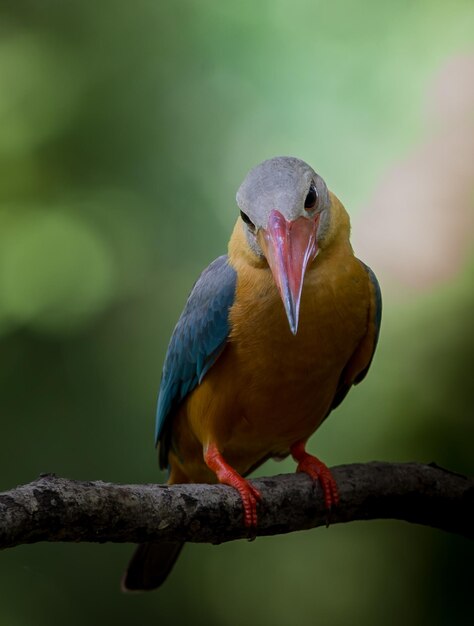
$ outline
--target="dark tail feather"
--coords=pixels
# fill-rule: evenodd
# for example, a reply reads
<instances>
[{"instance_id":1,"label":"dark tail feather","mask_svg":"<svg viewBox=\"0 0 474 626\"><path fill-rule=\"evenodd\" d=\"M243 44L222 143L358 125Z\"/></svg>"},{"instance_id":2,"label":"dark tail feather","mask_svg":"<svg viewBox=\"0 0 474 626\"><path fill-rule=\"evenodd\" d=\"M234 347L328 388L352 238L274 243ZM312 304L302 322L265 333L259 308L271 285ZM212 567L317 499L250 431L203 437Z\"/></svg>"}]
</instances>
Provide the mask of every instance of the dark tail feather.
<instances>
[{"instance_id":1,"label":"dark tail feather","mask_svg":"<svg viewBox=\"0 0 474 626\"><path fill-rule=\"evenodd\" d=\"M165 581L181 551L184 544L181 542L162 542L158 543L147 543L139 545L135 551L122 580L122 591L147 591L152 590L158 587Z\"/></svg>"}]
</instances>

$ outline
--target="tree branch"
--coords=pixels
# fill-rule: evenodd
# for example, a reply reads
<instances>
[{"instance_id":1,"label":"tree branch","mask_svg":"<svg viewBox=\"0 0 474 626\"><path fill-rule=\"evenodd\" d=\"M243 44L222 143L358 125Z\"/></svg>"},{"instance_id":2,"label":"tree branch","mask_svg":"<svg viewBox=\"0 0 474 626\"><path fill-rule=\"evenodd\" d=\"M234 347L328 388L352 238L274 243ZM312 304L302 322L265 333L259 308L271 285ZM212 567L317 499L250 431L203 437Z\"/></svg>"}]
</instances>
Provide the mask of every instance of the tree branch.
<instances>
[{"instance_id":1,"label":"tree branch","mask_svg":"<svg viewBox=\"0 0 474 626\"><path fill-rule=\"evenodd\" d=\"M0 549L40 541L136 542L170 540L218 543L246 537L248 532L244 527L241 502L235 489L220 485L120 485L101 482L87 482L68 480L47 473L35 481L0 494ZM329 522L333 524L359 520L392 518L425 525L474 538L474 480L431 464L374 462L335 467L332 472L339 485L341 500L339 506L331 512ZM320 487L303 474L294 474L253 480L262 494L257 535L273 535L327 525L327 518Z\"/></svg>"}]
</instances>

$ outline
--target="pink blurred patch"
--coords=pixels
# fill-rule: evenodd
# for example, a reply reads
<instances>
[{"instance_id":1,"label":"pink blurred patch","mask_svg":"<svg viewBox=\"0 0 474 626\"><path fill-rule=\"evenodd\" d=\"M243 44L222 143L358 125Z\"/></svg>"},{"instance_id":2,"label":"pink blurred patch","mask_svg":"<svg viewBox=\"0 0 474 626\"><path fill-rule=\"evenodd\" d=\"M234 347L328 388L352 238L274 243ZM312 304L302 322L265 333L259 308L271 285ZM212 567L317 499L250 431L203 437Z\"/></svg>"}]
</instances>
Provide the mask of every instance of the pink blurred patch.
<instances>
[{"instance_id":1,"label":"pink blurred patch","mask_svg":"<svg viewBox=\"0 0 474 626\"><path fill-rule=\"evenodd\" d=\"M395 290L429 290L451 279L463 269L472 251L474 230L474 55L453 58L442 68L428 94L427 119L430 125L430 136L420 144L401 162L388 171L368 205L355 220L353 241L357 253L373 267Z\"/></svg>"}]
</instances>

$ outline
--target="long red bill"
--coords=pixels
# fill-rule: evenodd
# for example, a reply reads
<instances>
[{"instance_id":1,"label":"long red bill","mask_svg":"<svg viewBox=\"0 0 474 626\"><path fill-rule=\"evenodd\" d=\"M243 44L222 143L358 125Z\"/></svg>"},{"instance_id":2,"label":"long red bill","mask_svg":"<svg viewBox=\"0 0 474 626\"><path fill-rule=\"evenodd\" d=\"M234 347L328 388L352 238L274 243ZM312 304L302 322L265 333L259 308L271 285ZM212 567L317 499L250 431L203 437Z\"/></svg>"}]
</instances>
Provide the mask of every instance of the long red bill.
<instances>
[{"instance_id":1,"label":"long red bill","mask_svg":"<svg viewBox=\"0 0 474 626\"><path fill-rule=\"evenodd\" d=\"M293 221L287 221L279 211L273 210L269 217L267 228L261 230L260 241L282 299L292 334L296 334L298 327L300 303L305 271L311 260L315 258L317 252L316 235L318 216L314 218L300 217Z\"/></svg>"}]
</instances>

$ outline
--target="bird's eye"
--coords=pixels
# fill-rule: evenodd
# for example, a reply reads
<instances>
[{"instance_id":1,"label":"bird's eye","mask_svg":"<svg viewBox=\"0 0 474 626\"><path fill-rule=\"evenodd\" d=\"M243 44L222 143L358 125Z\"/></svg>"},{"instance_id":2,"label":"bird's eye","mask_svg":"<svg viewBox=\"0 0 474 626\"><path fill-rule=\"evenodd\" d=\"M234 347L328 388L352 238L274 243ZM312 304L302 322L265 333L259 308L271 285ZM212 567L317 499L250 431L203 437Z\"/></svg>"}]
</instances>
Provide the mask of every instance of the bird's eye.
<instances>
[{"instance_id":1,"label":"bird's eye","mask_svg":"<svg viewBox=\"0 0 474 626\"><path fill-rule=\"evenodd\" d=\"M253 230L255 230L255 226L248 216L247 214L246 214L242 211L240 211L240 215L242 220Z\"/></svg>"},{"instance_id":2,"label":"bird's eye","mask_svg":"<svg viewBox=\"0 0 474 626\"><path fill-rule=\"evenodd\" d=\"M304 207L307 209L313 209L317 205L318 199L318 194L314 184L311 184L311 185L305 200Z\"/></svg>"}]
</instances>

